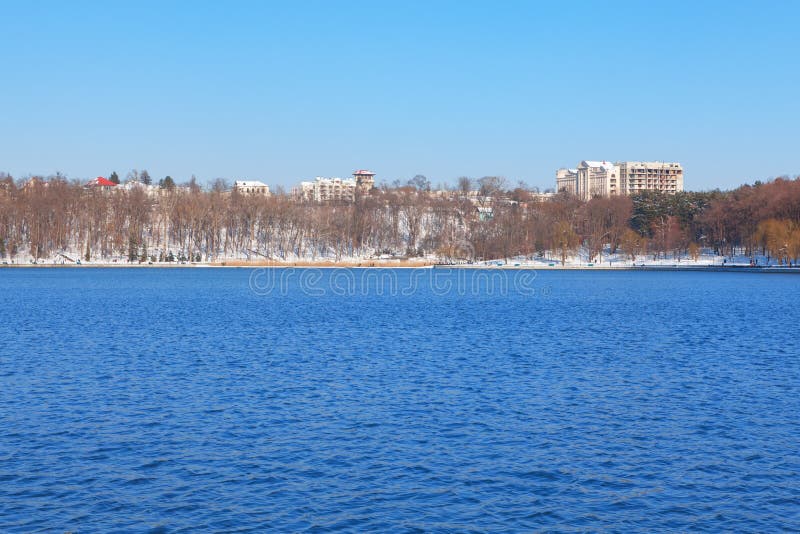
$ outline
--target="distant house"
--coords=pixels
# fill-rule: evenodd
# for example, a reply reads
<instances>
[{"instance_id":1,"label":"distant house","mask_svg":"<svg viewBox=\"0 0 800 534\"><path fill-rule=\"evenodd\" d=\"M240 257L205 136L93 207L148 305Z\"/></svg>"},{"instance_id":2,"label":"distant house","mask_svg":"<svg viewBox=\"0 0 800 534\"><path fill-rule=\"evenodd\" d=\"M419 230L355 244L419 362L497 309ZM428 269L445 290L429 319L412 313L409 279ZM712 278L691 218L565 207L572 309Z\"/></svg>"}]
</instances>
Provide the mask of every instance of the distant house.
<instances>
[{"instance_id":1,"label":"distant house","mask_svg":"<svg viewBox=\"0 0 800 534\"><path fill-rule=\"evenodd\" d=\"M125 190L130 192L135 191L141 191L149 197L154 197L159 195L163 191L160 187L151 184L149 185L136 180L132 180L125 183L122 187Z\"/></svg>"},{"instance_id":2,"label":"distant house","mask_svg":"<svg viewBox=\"0 0 800 534\"><path fill-rule=\"evenodd\" d=\"M36 190L41 187L48 187L49 183L43 180L39 177L32 177L23 184L22 189L26 191Z\"/></svg>"},{"instance_id":3,"label":"distant house","mask_svg":"<svg viewBox=\"0 0 800 534\"><path fill-rule=\"evenodd\" d=\"M119 185L103 177L98 177L92 180L91 180L84 185L84 187L94 189L109 190Z\"/></svg>"},{"instance_id":4,"label":"distant house","mask_svg":"<svg viewBox=\"0 0 800 534\"><path fill-rule=\"evenodd\" d=\"M233 188L238 194L249 196L270 196L269 186L259 181L235 181Z\"/></svg>"},{"instance_id":5,"label":"distant house","mask_svg":"<svg viewBox=\"0 0 800 534\"><path fill-rule=\"evenodd\" d=\"M540 202L552 200L556 194L552 192L545 192L541 193L530 193L531 200Z\"/></svg>"}]
</instances>

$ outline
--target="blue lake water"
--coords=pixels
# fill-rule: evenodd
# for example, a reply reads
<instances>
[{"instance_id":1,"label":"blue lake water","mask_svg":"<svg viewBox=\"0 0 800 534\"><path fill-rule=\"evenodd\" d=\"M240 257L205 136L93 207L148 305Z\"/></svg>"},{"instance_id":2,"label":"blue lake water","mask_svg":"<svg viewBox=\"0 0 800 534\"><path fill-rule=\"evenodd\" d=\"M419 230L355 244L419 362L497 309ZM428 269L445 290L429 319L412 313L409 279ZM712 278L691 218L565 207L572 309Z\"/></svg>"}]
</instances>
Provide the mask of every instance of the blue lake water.
<instances>
[{"instance_id":1,"label":"blue lake water","mask_svg":"<svg viewBox=\"0 0 800 534\"><path fill-rule=\"evenodd\" d=\"M722 273L544 271L539 273L454 271L388 271L198 269L0 269L0 532L351 530L356 531L706 530L765 531L800 528L800 276Z\"/></svg>"}]
</instances>

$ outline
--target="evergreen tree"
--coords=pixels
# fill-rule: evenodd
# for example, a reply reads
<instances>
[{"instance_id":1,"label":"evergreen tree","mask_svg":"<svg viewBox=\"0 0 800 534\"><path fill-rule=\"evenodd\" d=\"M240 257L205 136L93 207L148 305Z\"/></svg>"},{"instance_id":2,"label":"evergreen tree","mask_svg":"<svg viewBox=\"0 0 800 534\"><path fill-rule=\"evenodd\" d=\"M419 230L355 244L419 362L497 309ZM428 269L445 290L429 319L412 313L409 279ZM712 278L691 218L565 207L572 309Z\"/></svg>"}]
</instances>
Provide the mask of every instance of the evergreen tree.
<instances>
[{"instance_id":1,"label":"evergreen tree","mask_svg":"<svg viewBox=\"0 0 800 534\"><path fill-rule=\"evenodd\" d=\"M159 181L159 187L163 189L171 190L175 187L175 183L171 176L166 176L166 177Z\"/></svg>"},{"instance_id":2,"label":"evergreen tree","mask_svg":"<svg viewBox=\"0 0 800 534\"><path fill-rule=\"evenodd\" d=\"M200 185L197 182L196 176L192 175L188 184L189 189L194 193L198 193L201 189Z\"/></svg>"},{"instance_id":3,"label":"evergreen tree","mask_svg":"<svg viewBox=\"0 0 800 534\"><path fill-rule=\"evenodd\" d=\"M114 170L109 177L109 179L110 181L116 184L120 184L120 180L118 175Z\"/></svg>"},{"instance_id":4,"label":"evergreen tree","mask_svg":"<svg viewBox=\"0 0 800 534\"><path fill-rule=\"evenodd\" d=\"M152 183L152 179L147 170L143 170L140 175L139 177L142 184L147 185L151 185Z\"/></svg>"},{"instance_id":5,"label":"evergreen tree","mask_svg":"<svg viewBox=\"0 0 800 534\"><path fill-rule=\"evenodd\" d=\"M129 241L128 258L129 262L133 262L138 260L137 245L136 241L133 236L129 237Z\"/></svg>"}]
</instances>

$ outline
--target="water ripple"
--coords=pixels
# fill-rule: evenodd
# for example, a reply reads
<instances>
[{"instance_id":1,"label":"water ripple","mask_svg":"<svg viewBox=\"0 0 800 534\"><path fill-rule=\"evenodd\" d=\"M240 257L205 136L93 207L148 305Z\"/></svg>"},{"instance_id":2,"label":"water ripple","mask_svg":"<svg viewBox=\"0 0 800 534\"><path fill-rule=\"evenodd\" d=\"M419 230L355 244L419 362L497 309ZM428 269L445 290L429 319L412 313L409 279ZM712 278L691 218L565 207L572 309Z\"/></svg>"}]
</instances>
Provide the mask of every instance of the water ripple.
<instances>
[{"instance_id":1,"label":"water ripple","mask_svg":"<svg viewBox=\"0 0 800 534\"><path fill-rule=\"evenodd\" d=\"M794 277L700 273L544 272L535 279L550 288L548 295L445 294L424 289L403 296L367 291L348 296L306 296L297 287L282 295L260 296L248 290L249 272L234 270L3 270L0 279L0 340L0 532L70 531L221 532L302 531L496 532L519 531L771 531L800 529L800 338L795 335L800 287Z\"/></svg>"}]
</instances>

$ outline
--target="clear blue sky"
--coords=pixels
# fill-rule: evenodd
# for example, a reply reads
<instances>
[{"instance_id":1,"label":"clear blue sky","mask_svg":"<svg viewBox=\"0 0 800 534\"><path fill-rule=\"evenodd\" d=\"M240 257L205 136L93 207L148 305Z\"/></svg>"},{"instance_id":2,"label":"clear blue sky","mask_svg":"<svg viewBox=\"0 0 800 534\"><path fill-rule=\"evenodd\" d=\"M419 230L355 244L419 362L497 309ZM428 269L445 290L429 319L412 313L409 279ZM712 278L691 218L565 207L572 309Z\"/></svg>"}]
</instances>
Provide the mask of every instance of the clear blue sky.
<instances>
[{"instance_id":1,"label":"clear blue sky","mask_svg":"<svg viewBox=\"0 0 800 534\"><path fill-rule=\"evenodd\" d=\"M675 160L684 163L687 189L729 188L753 180L800 172L800 1L474 2L470 1L256 2L56 2L0 0L0 169L16 176L62 172L75 179L145 168L156 178L171 174L177 181L249 178L287 187L318 175L346 175L358 168L369 168L386 182L425 174L433 183L454 181L460 176L500 175L544 188L554 186L554 170L587 159Z\"/></svg>"}]
</instances>

